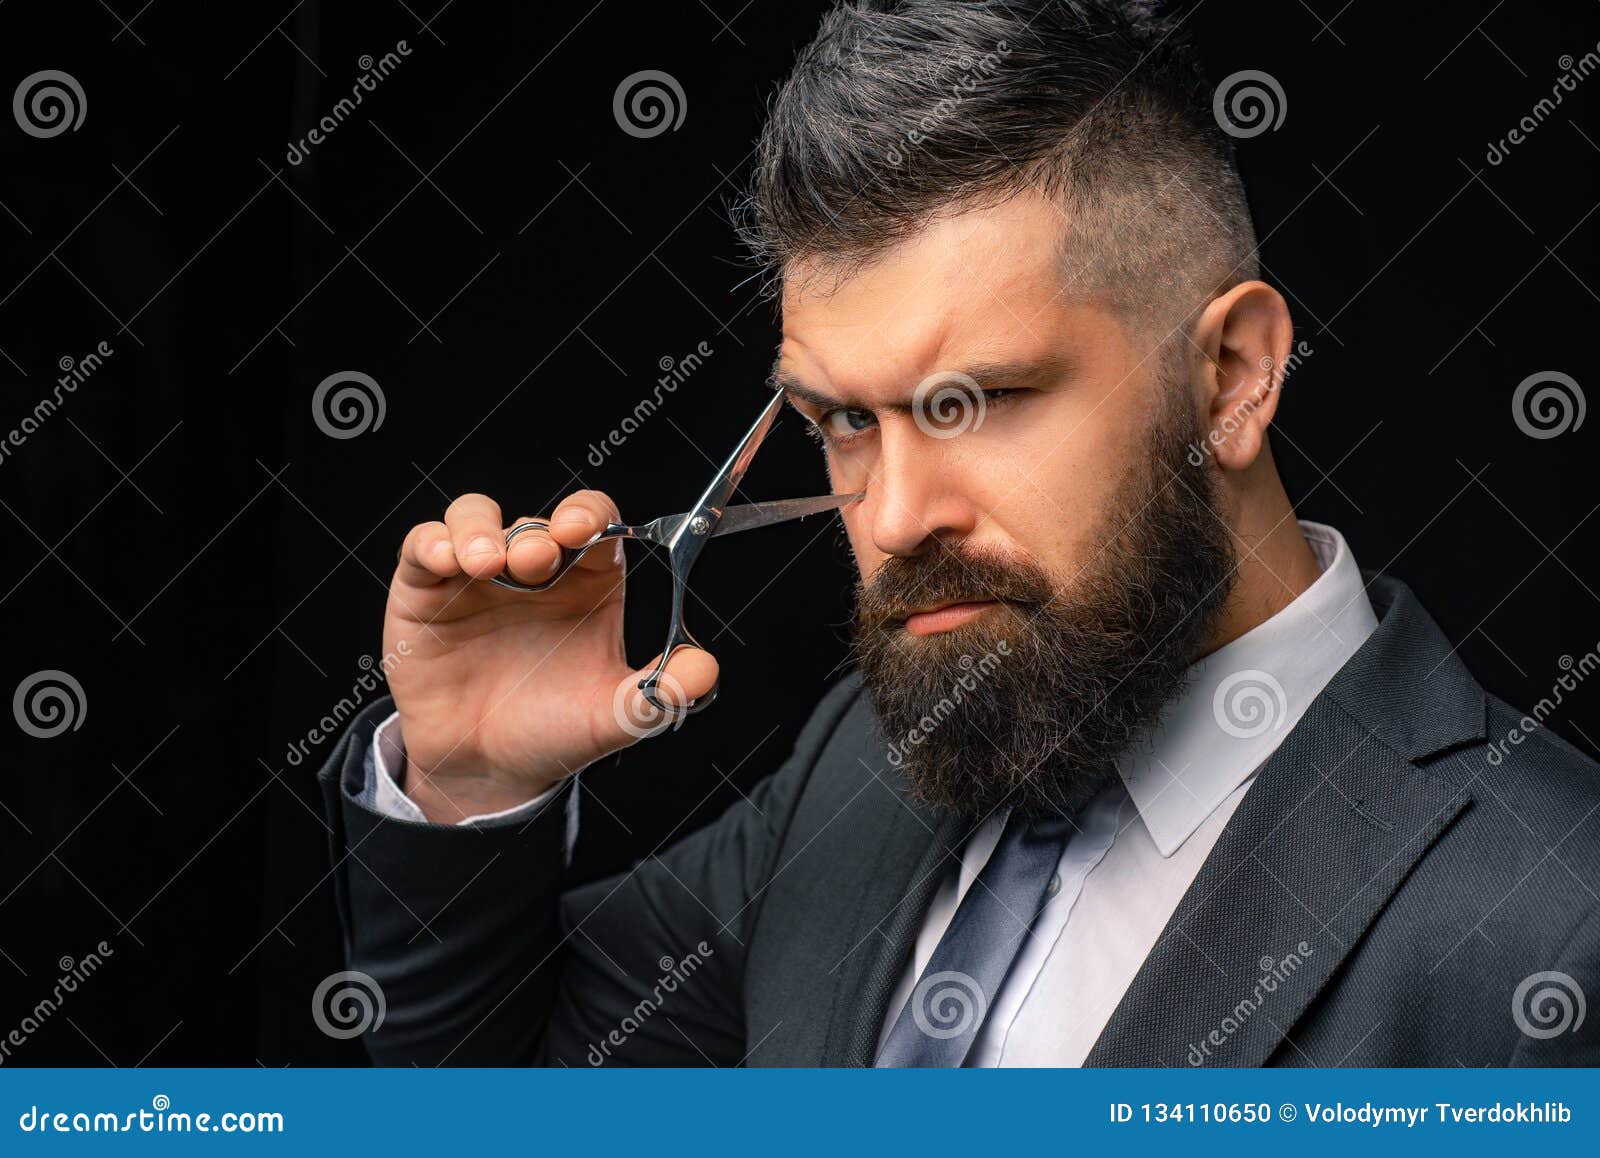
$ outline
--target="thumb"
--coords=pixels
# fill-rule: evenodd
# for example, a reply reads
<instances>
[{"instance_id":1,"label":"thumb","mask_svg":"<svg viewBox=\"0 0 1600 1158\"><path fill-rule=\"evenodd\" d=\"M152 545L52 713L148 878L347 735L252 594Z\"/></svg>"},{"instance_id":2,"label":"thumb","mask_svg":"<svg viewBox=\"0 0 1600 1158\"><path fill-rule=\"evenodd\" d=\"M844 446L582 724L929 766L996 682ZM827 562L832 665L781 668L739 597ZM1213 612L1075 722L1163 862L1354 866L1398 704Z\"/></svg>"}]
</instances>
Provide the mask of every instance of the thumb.
<instances>
[{"instance_id":1,"label":"thumb","mask_svg":"<svg viewBox=\"0 0 1600 1158\"><path fill-rule=\"evenodd\" d=\"M638 685L656 668L660 655L640 669L630 673L616 686L610 705L614 722L619 731L632 740L639 740L671 730L680 725L690 704L711 693L717 682L720 665L708 652L692 646L677 648L671 656L654 689L655 697L663 707L651 702Z\"/></svg>"}]
</instances>

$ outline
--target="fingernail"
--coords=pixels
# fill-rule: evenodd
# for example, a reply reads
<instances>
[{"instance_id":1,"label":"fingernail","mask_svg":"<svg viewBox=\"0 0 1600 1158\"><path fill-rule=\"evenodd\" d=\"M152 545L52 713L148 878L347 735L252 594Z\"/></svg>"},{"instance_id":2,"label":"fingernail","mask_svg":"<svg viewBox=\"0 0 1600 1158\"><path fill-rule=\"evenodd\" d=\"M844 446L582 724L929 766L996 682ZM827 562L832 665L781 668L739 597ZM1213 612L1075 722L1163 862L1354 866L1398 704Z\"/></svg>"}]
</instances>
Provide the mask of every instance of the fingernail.
<instances>
[{"instance_id":1,"label":"fingernail","mask_svg":"<svg viewBox=\"0 0 1600 1158\"><path fill-rule=\"evenodd\" d=\"M481 557L495 553L497 549L495 541L487 536L478 536L468 541L465 551L466 556L474 558Z\"/></svg>"},{"instance_id":2,"label":"fingernail","mask_svg":"<svg viewBox=\"0 0 1600 1158\"><path fill-rule=\"evenodd\" d=\"M620 565L624 562L625 553L623 540L620 538L614 539L614 547L613 551L615 564Z\"/></svg>"},{"instance_id":3,"label":"fingernail","mask_svg":"<svg viewBox=\"0 0 1600 1158\"><path fill-rule=\"evenodd\" d=\"M589 521L589 517L584 511L573 509L567 509L557 513L551 521L556 525L586 525Z\"/></svg>"}]
</instances>

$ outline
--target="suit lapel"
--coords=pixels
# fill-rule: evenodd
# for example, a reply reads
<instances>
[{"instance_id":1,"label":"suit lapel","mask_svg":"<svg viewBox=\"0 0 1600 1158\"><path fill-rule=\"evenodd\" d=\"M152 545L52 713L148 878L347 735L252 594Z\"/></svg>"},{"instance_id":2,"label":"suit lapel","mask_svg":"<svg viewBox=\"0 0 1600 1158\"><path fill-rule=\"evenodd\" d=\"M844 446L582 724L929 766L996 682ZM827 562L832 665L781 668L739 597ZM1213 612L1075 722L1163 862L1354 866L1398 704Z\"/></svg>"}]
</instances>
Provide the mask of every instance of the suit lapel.
<instances>
[{"instance_id":1,"label":"suit lapel","mask_svg":"<svg viewBox=\"0 0 1600 1158\"><path fill-rule=\"evenodd\" d=\"M1465 806L1467 797L1421 774L1324 698L1318 700L1258 775L1086 1060L1086 1065L1260 1065L1272 1053L1426 849Z\"/></svg>"},{"instance_id":2,"label":"suit lapel","mask_svg":"<svg viewBox=\"0 0 1600 1158\"><path fill-rule=\"evenodd\" d=\"M1436 778L1417 765L1442 750L1483 736L1484 699L1437 629L1402 584L1378 580L1371 591L1380 627L1322 693L1263 767L1110 1019L1085 1064L1115 1066L1260 1065L1282 1046L1295 1022L1376 918L1406 875L1471 800L1463 789ZM1327 1065L1341 1059L1289 1058Z\"/></svg>"},{"instance_id":3,"label":"suit lapel","mask_svg":"<svg viewBox=\"0 0 1600 1158\"><path fill-rule=\"evenodd\" d=\"M862 697L840 722L818 762L832 770L813 779L793 822L783 863L805 867L776 873L766 889L764 912L783 914L783 936L755 942L749 970L763 979L756 1032L761 1035L749 1061L758 1065L870 1065L886 1006L932 896L944 874L947 856L959 858L963 835L948 818L909 799L904 778L890 764L871 705Z\"/></svg>"},{"instance_id":4,"label":"suit lapel","mask_svg":"<svg viewBox=\"0 0 1600 1158\"><path fill-rule=\"evenodd\" d=\"M885 843L886 855L866 887L851 936L852 952L840 968L837 992L822 1064L832 1066L872 1066L888 1003L901 976L934 893L952 865L958 865L967 828L952 814L902 811Z\"/></svg>"},{"instance_id":5,"label":"suit lapel","mask_svg":"<svg viewBox=\"0 0 1600 1158\"><path fill-rule=\"evenodd\" d=\"M846 929L845 949L832 978L833 997L820 1064L830 1066L870 1066L875 1056L878 1036L891 998L933 896L951 865L959 863L966 831L959 817L925 807L910 797L903 775L887 762L887 747L880 739L875 714L855 756L863 774L873 776L868 806L876 813L865 831L880 833L870 871L859 883L860 900Z\"/></svg>"}]
</instances>

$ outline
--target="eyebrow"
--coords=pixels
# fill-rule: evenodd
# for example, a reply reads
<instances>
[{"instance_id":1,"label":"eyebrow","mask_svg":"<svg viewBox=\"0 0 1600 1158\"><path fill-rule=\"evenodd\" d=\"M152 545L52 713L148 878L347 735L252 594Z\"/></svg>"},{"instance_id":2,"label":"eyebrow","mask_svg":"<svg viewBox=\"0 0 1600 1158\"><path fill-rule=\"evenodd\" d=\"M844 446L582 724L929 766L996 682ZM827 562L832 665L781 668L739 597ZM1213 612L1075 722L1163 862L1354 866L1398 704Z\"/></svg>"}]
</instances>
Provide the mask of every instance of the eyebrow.
<instances>
[{"instance_id":1,"label":"eyebrow","mask_svg":"<svg viewBox=\"0 0 1600 1158\"><path fill-rule=\"evenodd\" d=\"M1067 356L1052 354L1035 361L1015 361L977 364L958 371L973 379L984 390L1018 389L1043 386L1073 374L1076 364ZM781 370L775 361L768 378L770 388L783 390L793 400L797 399L822 410L837 408L866 410L883 409L897 413L911 413L915 407L910 397L876 405L858 397L832 395L805 384L789 372Z\"/></svg>"}]
</instances>

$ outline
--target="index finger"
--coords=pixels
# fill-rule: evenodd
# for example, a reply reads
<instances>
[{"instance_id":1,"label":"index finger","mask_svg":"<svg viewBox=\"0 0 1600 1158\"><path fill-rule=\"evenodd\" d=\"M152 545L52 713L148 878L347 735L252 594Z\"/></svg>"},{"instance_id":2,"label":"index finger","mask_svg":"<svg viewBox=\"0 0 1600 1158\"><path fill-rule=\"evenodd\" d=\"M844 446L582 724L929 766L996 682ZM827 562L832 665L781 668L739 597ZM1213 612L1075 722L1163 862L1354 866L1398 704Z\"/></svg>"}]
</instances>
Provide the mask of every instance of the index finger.
<instances>
[{"instance_id":1,"label":"index finger","mask_svg":"<svg viewBox=\"0 0 1600 1158\"><path fill-rule=\"evenodd\" d=\"M486 495L471 493L459 496L450 505L445 514L445 519L458 561L465 572L475 578L488 578L499 573L504 564L504 538L500 505Z\"/></svg>"}]
</instances>

